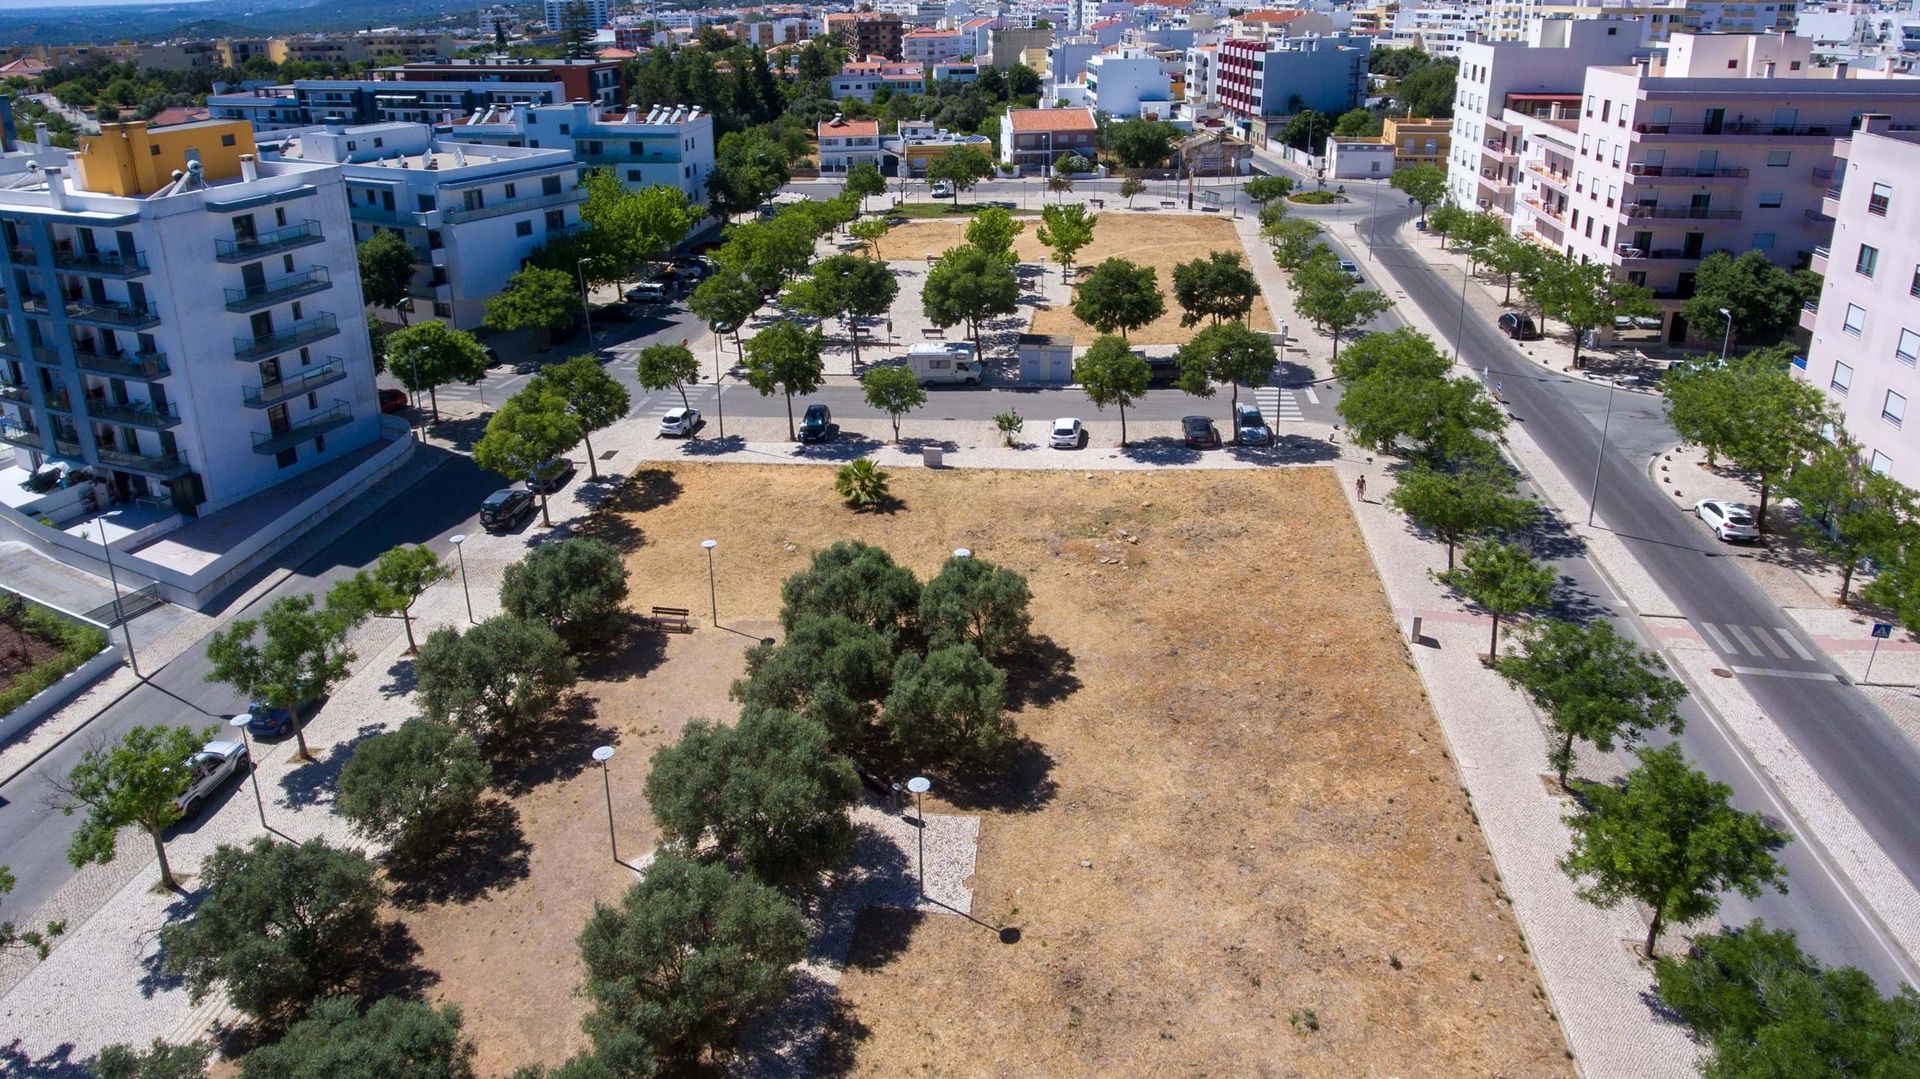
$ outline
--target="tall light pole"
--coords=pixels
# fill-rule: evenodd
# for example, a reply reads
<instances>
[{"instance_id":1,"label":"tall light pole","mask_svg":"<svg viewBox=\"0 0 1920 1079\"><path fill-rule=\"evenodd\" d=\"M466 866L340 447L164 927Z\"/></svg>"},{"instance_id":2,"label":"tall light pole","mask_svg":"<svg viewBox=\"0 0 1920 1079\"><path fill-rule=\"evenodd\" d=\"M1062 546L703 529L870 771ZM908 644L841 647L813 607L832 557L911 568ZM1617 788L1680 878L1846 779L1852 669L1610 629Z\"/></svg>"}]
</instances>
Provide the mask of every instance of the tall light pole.
<instances>
[{"instance_id":1,"label":"tall light pole","mask_svg":"<svg viewBox=\"0 0 1920 1079\"><path fill-rule=\"evenodd\" d=\"M1467 290L1469 275L1467 267L1463 264L1459 309L1453 353L1453 363L1459 363L1461 341L1464 329L1464 319L1466 310Z\"/></svg>"},{"instance_id":2,"label":"tall light pole","mask_svg":"<svg viewBox=\"0 0 1920 1079\"><path fill-rule=\"evenodd\" d=\"M463 545L468 537L464 534L455 534L450 539L457 552L464 596L470 624L476 624L473 611L466 569L464 563L464 554Z\"/></svg>"},{"instance_id":3,"label":"tall light pole","mask_svg":"<svg viewBox=\"0 0 1920 1079\"><path fill-rule=\"evenodd\" d=\"M1597 493L1610 427L1611 409L1616 383L1610 379L1601 443L1599 447L1589 499L1589 513L1587 524L1592 527L1596 508Z\"/></svg>"},{"instance_id":4,"label":"tall light pole","mask_svg":"<svg viewBox=\"0 0 1920 1079\"><path fill-rule=\"evenodd\" d=\"M1720 308L1718 312L1726 318L1726 326L1723 336L1723 345L1720 358L1720 365L1724 366L1727 362L1731 331L1733 324L1733 316L1728 308Z\"/></svg>"},{"instance_id":5,"label":"tall light pole","mask_svg":"<svg viewBox=\"0 0 1920 1079\"><path fill-rule=\"evenodd\" d=\"M718 627L717 612L717 590L715 581L713 553L718 541L711 539L706 539L701 542L701 547L706 551L709 569L710 591L710 601L713 624Z\"/></svg>"},{"instance_id":6,"label":"tall light pole","mask_svg":"<svg viewBox=\"0 0 1920 1079\"><path fill-rule=\"evenodd\" d=\"M250 780L261 824L264 830L272 833L264 814L264 804L257 778L257 763L254 759L248 735L248 725L253 717L249 714L240 714L231 717L227 722L230 727L238 731L247 753Z\"/></svg>"},{"instance_id":7,"label":"tall light pole","mask_svg":"<svg viewBox=\"0 0 1920 1079\"><path fill-rule=\"evenodd\" d=\"M714 334L714 353L716 396L715 405L720 439L725 440L722 375L720 363L721 351L721 335L717 324L710 327Z\"/></svg>"},{"instance_id":8,"label":"tall light pole","mask_svg":"<svg viewBox=\"0 0 1920 1079\"><path fill-rule=\"evenodd\" d=\"M924 882L924 841L926 826L922 801L923 794L930 789L930 780L922 776L916 776L908 780L907 788L915 797L918 838L918 887L920 899L926 898Z\"/></svg>"},{"instance_id":9,"label":"tall light pole","mask_svg":"<svg viewBox=\"0 0 1920 1079\"><path fill-rule=\"evenodd\" d=\"M419 426L414 422L420 415L418 395L419 378L418 373L418 356L417 351L410 354L410 365L414 387L410 388L411 398L414 415L410 420L410 429ZM402 298L395 306L395 311L406 312L414 311L414 301L412 296ZM403 325L405 320L403 315Z\"/></svg>"},{"instance_id":10,"label":"tall light pole","mask_svg":"<svg viewBox=\"0 0 1920 1079\"><path fill-rule=\"evenodd\" d=\"M584 265L591 260L587 258L580 258L576 264L576 270L582 292L583 313L590 346L594 337L591 321L590 304L590 298L584 278Z\"/></svg>"},{"instance_id":11,"label":"tall light pole","mask_svg":"<svg viewBox=\"0 0 1920 1079\"><path fill-rule=\"evenodd\" d=\"M591 758L602 767L603 777L603 787L605 791L610 845L614 861L621 864L618 856L608 769L609 762L614 753L614 748L608 744L594 748Z\"/></svg>"},{"instance_id":12,"label":"tall light pole","mask_svg":"<svg viewBox=\"0 0 1920 1079\"><path fill-rule=\"evenodd\" d=\"M108 569L113 596L113 605L115 618L120 624L125 638L128 659L130 667L137 678L143 678L138 667L129 623L124 613L117 583L117 574L111 558L111 554L102 518L96 517L102 548L102 555Z\"/></svg>"}]
</instances>

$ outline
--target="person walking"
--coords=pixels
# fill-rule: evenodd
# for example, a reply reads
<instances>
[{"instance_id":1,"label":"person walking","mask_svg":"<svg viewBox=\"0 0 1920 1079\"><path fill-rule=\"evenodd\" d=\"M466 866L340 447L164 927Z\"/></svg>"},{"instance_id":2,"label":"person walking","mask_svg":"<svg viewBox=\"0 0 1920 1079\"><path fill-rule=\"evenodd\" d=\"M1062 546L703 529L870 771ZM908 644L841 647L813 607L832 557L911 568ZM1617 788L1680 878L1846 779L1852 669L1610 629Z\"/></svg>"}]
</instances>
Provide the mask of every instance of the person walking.
<instances>
[{"instance_id":1,"label":"person walking","mask_svg":"<svg viewBox=\"0 0 1920 1079\"><path fill-rule=\"evenodd\" d=\"M1357 500L1364 502L1366 491L1366 477L1363 475L1357 477L1355 486Z\"/></svg>"}]
</instances>

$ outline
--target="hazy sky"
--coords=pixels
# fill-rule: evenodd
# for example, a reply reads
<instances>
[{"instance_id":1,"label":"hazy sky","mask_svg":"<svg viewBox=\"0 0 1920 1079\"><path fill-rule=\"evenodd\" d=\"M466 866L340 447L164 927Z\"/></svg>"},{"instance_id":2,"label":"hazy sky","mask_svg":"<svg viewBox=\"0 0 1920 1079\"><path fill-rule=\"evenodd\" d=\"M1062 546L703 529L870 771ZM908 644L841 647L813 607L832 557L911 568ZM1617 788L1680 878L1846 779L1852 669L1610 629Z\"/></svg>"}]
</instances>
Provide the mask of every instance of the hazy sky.
<instances>
[{"instance_id":1,"label":"hazy sky","mask_svg":"<svg viewBox=\"0 0 1920 1079\"><path fill-rule=\"evenodd\" d=\"M18 11L26 9L66 9L126 5L151 6L155 0L0 0L0 10L9 11ZM198 2L196 0L164 0L170 4Z\"/></svg>"}]
</instances>

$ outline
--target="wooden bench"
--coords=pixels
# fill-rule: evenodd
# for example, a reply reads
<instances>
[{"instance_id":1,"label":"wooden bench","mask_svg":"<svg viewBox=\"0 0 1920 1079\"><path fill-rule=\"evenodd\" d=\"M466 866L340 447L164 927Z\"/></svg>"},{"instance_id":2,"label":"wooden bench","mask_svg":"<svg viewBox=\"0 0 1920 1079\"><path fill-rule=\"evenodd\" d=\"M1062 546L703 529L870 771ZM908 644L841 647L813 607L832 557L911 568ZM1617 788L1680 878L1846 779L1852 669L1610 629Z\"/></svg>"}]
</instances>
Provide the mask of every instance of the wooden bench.
<instances>
[{"instance_id":1,"label":"wooden bench","mask_svg":"<svg viewBox=\"0 0 1920 1079\"><path fill-rule=\"evenodd\" d=\"M690 622L690 610L684 608L653 606L651 610L651 619L655 625L663 629L672 629L681 632L689 633L694 630Z\"/></svg>"},{"instance_id":2,"label":"wooden bench","mask_svg":"<svg viewBox=\"0 0 1920 1079\"><path fill-rule=\"evenodd\" d=\"M938 327L922 327L923 338L929 340L944 340L945 334L945 329Z\"/></svg>"}]
</instances>

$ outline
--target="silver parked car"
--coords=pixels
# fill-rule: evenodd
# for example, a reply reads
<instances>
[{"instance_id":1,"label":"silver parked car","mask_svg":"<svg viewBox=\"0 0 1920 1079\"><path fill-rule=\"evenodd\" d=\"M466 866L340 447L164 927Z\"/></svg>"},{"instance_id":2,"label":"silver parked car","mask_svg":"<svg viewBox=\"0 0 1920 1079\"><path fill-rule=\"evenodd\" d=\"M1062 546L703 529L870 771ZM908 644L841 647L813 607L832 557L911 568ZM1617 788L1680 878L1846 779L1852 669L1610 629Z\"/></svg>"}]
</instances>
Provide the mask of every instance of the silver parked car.
<instances>
[{"instance_id":1,"label":"silver parked car","mask_svg":"<svg viewBox=\"0 0 1920 1079\"><path fill-rule=\"evenodd\" d=\"M176 800L176 807L184 817L193 815L217 789L230 778L243 773L248 762L248 754L244 744L234 741L216 740L210 742L199 752L190 757L185 764L192 777L188 790Z\"/></svg>"}]
</instances>

